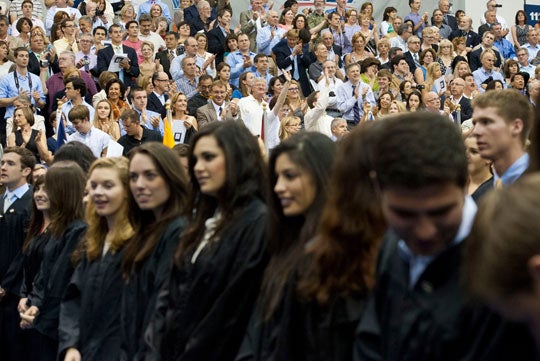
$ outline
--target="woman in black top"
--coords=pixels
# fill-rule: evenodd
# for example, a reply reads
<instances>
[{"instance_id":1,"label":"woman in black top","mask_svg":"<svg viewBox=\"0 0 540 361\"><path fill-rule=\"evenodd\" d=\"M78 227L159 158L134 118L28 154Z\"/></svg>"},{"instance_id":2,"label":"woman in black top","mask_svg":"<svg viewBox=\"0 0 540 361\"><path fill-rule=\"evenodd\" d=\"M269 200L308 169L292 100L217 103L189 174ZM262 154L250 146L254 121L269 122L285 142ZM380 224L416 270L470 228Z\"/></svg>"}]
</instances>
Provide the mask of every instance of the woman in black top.
<instances>
[{"instance_id":1,"label":"woman in black top","mask_svg":"<svg viewBox=\"0 0 540 361\"><path fill-rule=\"evenodd\" d=\"M88 226L88 230L79 251L73 255L78 263L61 306L59 335L60 340L59 349L60 359L68 361L93 360L100 361L117 360L120 352L120 304L122 287L121 266L124 247L134 235L134 229L128 217L128 194L129 190L128 163L127 158L99 158L91 167L88 180L89 200L85 215Z\"/></svg>"},{"instance_id":2,"label":"woman in black top","mask_svg":"<svg viewBox=\"0 0 540 361\"><path fill-rule=\"evenodd\" d=\"M14 146L25 147L33 153L38 163L42 160L46 161L50 160L50 154L47 147L46 138L45 134L41 134L41 132L31 128L34 124L34 115L29 107L22 107L14 110L13 120L14 130L8 137L7 142L8 146Z\"/></svg>"},{"instance_id":3,"label":"woman in black top","mask_svg":"<svg viewBox=\"0 0 540 361\"><path fill-rule=\"evenodd\" d=\"M242 125L232 122L216 122L206 126L195 136L189 160L189 170L192 181L192 193L191 205L193 209L188 226L182 236L175 254L174 265L170 280L160 293L156 312L147 332L147 340L151 348L146 360L233 360L243 337L259 288L263 270L266 264L265 249L265 236L267 227L267 212L265 202L265 167L256 138Z\"/></svg>"},{"instance_id":4,"label":"woman in black top","mask_svg":"<svg viewBox=\"0 0 540 361\"><path fill-rule=\"evenodd\" d=\"M149 142L135 148L129 153L129 182L130 188L129 205L131 221L135 228L135 236L125 248L123 260L123 276L125 281L122 291L120 318L121 324L121 355L115 360L138 360L143 358L143 333L152 314L158 292L170 274L174 250L177 245L179 237L185 226L185 216L189 213L186 175L181 170L180 160L172 150L157 142Z\"/></svg>"}]
</instances>

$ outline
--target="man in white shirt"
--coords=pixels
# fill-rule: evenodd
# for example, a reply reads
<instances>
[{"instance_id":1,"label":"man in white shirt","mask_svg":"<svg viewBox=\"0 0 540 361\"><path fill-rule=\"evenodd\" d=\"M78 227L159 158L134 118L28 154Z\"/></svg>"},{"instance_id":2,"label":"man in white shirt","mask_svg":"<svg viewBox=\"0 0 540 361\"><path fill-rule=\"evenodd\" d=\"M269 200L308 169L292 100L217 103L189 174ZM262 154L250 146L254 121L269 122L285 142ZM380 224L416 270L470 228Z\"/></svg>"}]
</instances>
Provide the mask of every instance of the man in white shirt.
<instances>
[{"instance_id":1,"label":"man in white shirt","mask_svg":"<svg viewBox=\"0 0 540 361\"><path fill-rule=\"evenodd\" d=\"M390 46L393 47L397 47L401 48L404 53L408 50L407 46L407 42L408 38L412 35L412 27L408 24L403 24L398 28L397 32L398 36L392 38L390 42Z\"/></svg>"},{"instance_id":2,"label":"man in white shirt","mask_svg":"<svg viewBox=\"0 0 540 361\"><path fill-rule=\"evenodd\" d=\"M36 26L40 27L45 31L45 26L42 20L41 21L42 15L41 4L38 0L35 4L30 0L24 0L18 9L12 9L21 2L17 0L11 2L10 10L11 24L12 22L11 31L11 35L15 37L19 35L19 32L16 27L19 21L23 16L31 20L34 27Z\"/></svg>"},{"instance_id":3,"label":"man in white shirt","mask_svg":"<svg viewBox=\"0 0 540 361\"><path fill-rule=\"evenodd\" d=\"M154 54L166 48L165 42L161 36L155 32L151 31L153 24L151 15L147 14L140 15L139 21L140 31L139 38L144 41L145 40L150 42L154 44Z\"/></svg>"},{"instance_id":4,"label":"man in white shirt","mask_svg":"<svg viewBox=\"0 0 540 361\"><path fill-rule=\"evenodd\" d=\"M88 146L96 157L105 156L109 142L112 138L106 133L99 129L94 127L90 118L89 109L84 105L78 105L69 111L69 120L73 125L76 130L77 131L68 137L68 142L74 141L78 141Z\"/></svg>"},{"instance_id":5,"label":"man in white shirt","mask_svg":"<svg viewBox=\"0 0 540 361\"><path fill-rule=\"evenodd\" d=\"M78 9L68 6L67 0L55 0L55 5L50 7L47 13L45 24L46 28L47 34L49 34L54 21L54 16L58 11L62 11L66 12L70 16L72 20L80 20L81 14Z\"/></svg>"},{"instance_id":6,"label":"man in white shirt","mask_svg":"<svg viewBox=\"0 0 540 361\"><path fill-rule=\"evenodd\" d=\"M68 116L71 109L78 105L84 106L88 108L89 116L93 123L95 111L93 107L84 100L86 93L86 84L82 79L78 78L68 78L69 80L65 86L65 95L68 101L62 104L61 111L68 124L66 130L67 133L70 134L74 133L76 129L73 127L69 121L69 117Z\"/></svg>"},{"instance_id":7,"label":"man in white shirt","mask_svg":"<svg viewBox=\"0 0 540 361\"><path fill-rule=\"evenodd\" d=\"M307 111L304 117L305 131L316 131L324 134L331 138L332 135L331 124L333 117L327 114L326 109L328 105L329 97L329 87L330 81L328 75L328 70L323 71L323 85L319 91L314 92L308 96L307 101L310 110Z\"/></svg>"}]
</instances>

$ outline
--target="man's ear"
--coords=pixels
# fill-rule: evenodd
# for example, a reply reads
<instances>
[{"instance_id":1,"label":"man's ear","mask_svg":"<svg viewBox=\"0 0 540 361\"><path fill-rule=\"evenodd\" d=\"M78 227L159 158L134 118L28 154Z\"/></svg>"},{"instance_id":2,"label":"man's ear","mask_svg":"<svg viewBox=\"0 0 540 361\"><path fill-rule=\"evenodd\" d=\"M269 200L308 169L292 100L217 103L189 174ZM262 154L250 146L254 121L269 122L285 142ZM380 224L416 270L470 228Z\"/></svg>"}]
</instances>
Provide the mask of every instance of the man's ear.
<instances>
[{"instance_id":1,"label":"man's ear","mask_svg":"<svg viewBox=\"0 0 540 361\"><path fill-rule=\"evenodd\" d=\"M538 254L533 256L528 260L527 265L528 271L531 277L535 283L536 285L540 285L540 254Z\"/></svg>"}]
</instances>

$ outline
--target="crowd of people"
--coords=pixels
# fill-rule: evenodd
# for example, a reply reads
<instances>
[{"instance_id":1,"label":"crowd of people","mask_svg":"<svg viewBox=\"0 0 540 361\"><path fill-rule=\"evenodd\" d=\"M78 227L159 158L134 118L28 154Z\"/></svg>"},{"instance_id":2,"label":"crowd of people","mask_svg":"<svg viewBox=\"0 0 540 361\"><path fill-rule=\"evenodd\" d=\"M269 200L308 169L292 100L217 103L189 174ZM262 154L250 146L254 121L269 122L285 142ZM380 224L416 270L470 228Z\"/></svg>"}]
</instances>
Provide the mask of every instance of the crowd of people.
<instances>
[{"instance_id":1,"label":"crowd of people","mask_svg":"<svg viewBox=\"0 0 540 361\"><path fill-rule=\"evenodd\" d=\"M356 9L341 0L332 5L316 0L313 8L300 9L296 0L288 0L278 9L271 1L251 0L249 8L235 15L228 0L182 0L177 10L158 0L119 1L95 0L12 0L7 16L0 15L0 126L1 155L0 242L0 359L12 361L165 360L532 360L540 356L540 241L534 231L538 205L538 176L525 173L540 169L539 133L534 113L540 90L540 58L537 29L528 25L525 12L518 11L512 27L497 12L497 3L492 0L474 28L472 16L460 10L452 15L449 0L439 0L437 9L424 9L420 0L409 0L410 13L398 15L394 6L385 7L383 19L373 19L373 3L366 2ZM240 25L231 29L233 15Z\"/></svg>"}]
</instances>

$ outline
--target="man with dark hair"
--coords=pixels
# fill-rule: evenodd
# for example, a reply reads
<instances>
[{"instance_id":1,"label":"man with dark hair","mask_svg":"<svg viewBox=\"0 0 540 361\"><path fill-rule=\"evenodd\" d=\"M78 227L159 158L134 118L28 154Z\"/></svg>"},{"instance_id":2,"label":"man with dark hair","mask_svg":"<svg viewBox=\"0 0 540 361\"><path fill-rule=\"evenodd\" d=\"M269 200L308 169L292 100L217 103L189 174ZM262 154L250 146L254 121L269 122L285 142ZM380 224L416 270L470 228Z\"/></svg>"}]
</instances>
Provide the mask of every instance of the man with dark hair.
<instances>
[{"instance_id":1,"label":"man with dark hair","mask_svg":"<svg viewBox=\"0 0 540 361\"><path fill-rule=\"evenodd\" d=\"M144 59L142 55L142 41L139 37L139 29L140 31L139 23L135 20L131 20L133 21L128 21L125 25L126 32L127 36L122 42L122 44L135 50L137 57L138 62L141 63Z\"/></svg>"},{"instance_id":2,"label":"man with dark hair","mask_svg":"<svg viewBox=\"0 0 540 361\"><path fill-rule=\"evenodd\" d=\"M177 56L181 55L178 49L179 35L177 32L168 32L165 36L166 49L160 51L156 54L156 58L160 63L163 67L163 71L167 73L169 77L171 76L170 71L171 61Z\"/></svg>"},{"instance_id":3,"label":"man with dark hair","mask_svg":"<svg viewBox=\"0 0 540 361\"><path fill-rule=\"evenodd\" d=\"M152 130L159 132L163 137L164 129L164 124L161 115L158 113L147 109L148 101L146 90L139 87L136 87L131 90L132 108L134 110L140 114L140 124L145 127ZM120 122L120 127L121 135L127 134L123 128Z\"/></svg>"},{"instance_id":4,"label":"man with dark hair","mask_svg":"<svg viewBox=\"0 0 540 361\"><path fill-rule=\"evenodd\" d=\"M93 107L85 101L84 97L86 96L86 84L82 79L73 77L65 80L65 95L68 101L62 104L61 111L64 119L69 120L69 111L75 107L75 106L82 105L88 108L89 118L93 123L95 111ZM76 131L68 120L66 130L68 134L72 134Z\"/></svg>"},{"instance_id":5,"label":"man with dark hair","mask_svg":"<svg viewBox=\"0 0 540 361\"><path fill-rule=\"evenodd\" d=\"M17 29L17 25L21 18L25 17L31 20L34 27L37 26L41 28L45 31L45 27L43 22L41 19L43 18L42 9L42 5L40 1L34 2L30 0L12 0L10 6L10 14L12 26L11 27L11 35L15 37L19 36L20 33Z\"/></svg>"},{"instance_id":6,"label":"man with dark hair","mask_svg":"<svg viewBox=\"0 0 540 361\"><path fill-rule=\"evenodd\" d=\"M152 77L152 82L154 89L148 96L148 103L147 108L152 111L161 114L163 119L166 115L165 103L169 98L169 94L170 86L169 82L170 80L166 72L156 72Z\"/></svg>"},{"instance_id":7,"label":"man with dark hair","mask_svg":"<svg viewBox=\"0 0 540 361\"><path fill-rule=\"evenodd\" d=\"M163 138L159 132L141 126L139 113L134 110L131 109L124 111L120 117L120 122L126 134L119 139L118 143L124 147L123 154L126 157L130 150L144 143L152 141L162 142Z\"/></svg>"},{"instance_id":8,"label":"man with dark hair","mask_svg":"<svg viewBox=\"0 0 540 361\"><path fill-rule=\"evenodd\" d=\"M203 74L198 78L197 93L189 99L187 104L188 114L193 115L197 115L197 109L207 104L209 100L210 96L210 91L212 87L213 80L211 76L207 74Z\"/></svg>"},{"instance_id":9,"label":"man with dark hair","mask_svg":"<svg viewBox=\"0 0 540 361\"><path fill-rule=\"evenodd\" d=\"M20 317L17 309L20 296L21 272L15 271L21 267L14 267L21 259L18 255L21 251L32 208L32 191L28 183L28 179L35 165L35 157L29 150L23 147L9 147L4 150L1 163L1 174L0 181L7 189L0 199L0 336L0 349L2 353L2 360L10 361L21 360L21 356L25 354L24 349L25 344L24 340L25 334L19 327Z\"/></svg>"},{"instance_id":10,"label":"man with dark hair","mask_svg":"<svg viewBox=\"0 0 540 361\"><path fill-rule=\"evenodd\" d=\"M485 93L473 99L473 134L476 138L480 155L493 163L494 183L496 187L505 186L514 182L525 172L529 164L529 156L525 149L533 123L534 111L528 99L514 89Z\"/></svg>"},{"instance_id":11,"label":"man with dark hair","mask_svg":"<svg viewBox=\"0 0 540 361\"><path fill-rule=\"evenodd\" d=\"M109 27L109 33L112 44L98 51L97 56L97 70L98 74L104 71L107 71L112 60L115 54L127 54L127 58L125 58L119 63L121 70L116 73L121 81L123 82L126 87L135 85L133 80L139 76L140 72L137 55L134 49L122 44L123 32L121 26L114 24Z\"/></svg>"},{"instance_id":12,"label":"man with dark hair","mask_svg":"<svg viewBox=\"0 0 540 361\"><path fill-rule=\"evenodd\" d=\"M392 67L392 71L394 75L401 81L409 80L410 81L414 80L408 64L407 60L404 55L396 55L390 62Z\"/></svg>"},{"instance_id":13,"label":"man with dark hair","mask_svg":"<svg viewBox=\"0 0 540 361\"><path fill-rule=\"evenodd\" d=\"M92 52L97 55L97 52L105 47L106 46L102 43L107 40L107 30L106 28L102 26L97 26L99 27L94 28L92 32L92 33L94 40L94 44L91 48Z\"/></svg>"},{"instance_id":14,"label":"man with dark hair","mask_svg":"<svg viewBox=\"0 0 540 361\"><path fill-rule=\"evenodd\" d=\"M460 264L463 244L470 230L476 211L476 204L467 194L468 164L461 131L445 117L425 112L417 112L391 117L371 127L373 143L371 167L373 181L380 194L382 212L389 229L382 241L376 273L375 287L358 327L354 348L355 360L371 361L376 360L525 360L533 358L534 346L524 327L509 324L484 305L466 303L461 284Z\"/></svg>"},{"instance_id":15,"label":"man with dark hair","mask_svg":"<svg viewBox=\"0 0 540 361\"><path fill-rule=\"evenodd\" d=\"M224 47L225 41L227 36L234 32L230 27L232 13L230 9L220 9L217 15L217 24L214 28L207 32L208 44L208 51L213 54L216 54L215 63L217 65L222 62L223 62L225 49Z\"/></svg>"},{"instance_id":16,"label":"man with dark hair","mask_svg":"<svg viewBox=\"0 0 540 361\"><path fill-rule=\"evenodd\" d=\"M415 35L421 38L422 32L428 24L428 14L429 13L425 12L420 16L421 0L409 0L408 2L410 9L410 13L403 19L405 23L405 21L410 20L413 22L414 26L412 30Z\"/></svg>"},{"instance_id":17,"label":"man with dark hair","mask_svg":"<svg viewBox=\"0 0 540 361\"><path fill-rule=\"evenodd\" d=\"M299 31L296 29L292 29L287 32L287 38L278 43L272 50L275 58L278 69L290 69L290 73L293 79L299 82L301 86L303 95L308 96L313 90L309 81L306 70L308 69L311 63L311 58L309 52L309 45L299 41Z\"/></svg>"},{"instance_id":18,"label":"man with dark hair","mask_svg":"<svg viewBox=\"0 0 540 361\"><path fill-rule=\"evenodd\" d=\"M400 25L398 29L397 30L397 36L392 38L390 41L390 46L394 48L394 47L398 47L399 48L404 52L408 51L407 45L407 41L412 34L413 34L412 27L407 23Z\"/></svg>"},{"instance_id":19,"label":"man with dark hair","mask_svg":"<svg viewBox=\"0 0 540 361\"><path fill-rule=\"evenodd\" d=\"M139 36L140 40L148 41L154 44L154 54L161 50L166 48L165 42L160 35L153 31L152 32L153 26L153 20L151 14L142 14L139 18L140 33Z\"/></svg>"}]
</instances>

